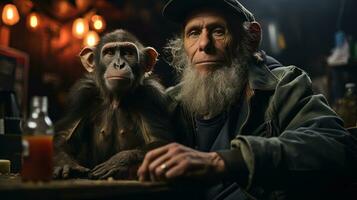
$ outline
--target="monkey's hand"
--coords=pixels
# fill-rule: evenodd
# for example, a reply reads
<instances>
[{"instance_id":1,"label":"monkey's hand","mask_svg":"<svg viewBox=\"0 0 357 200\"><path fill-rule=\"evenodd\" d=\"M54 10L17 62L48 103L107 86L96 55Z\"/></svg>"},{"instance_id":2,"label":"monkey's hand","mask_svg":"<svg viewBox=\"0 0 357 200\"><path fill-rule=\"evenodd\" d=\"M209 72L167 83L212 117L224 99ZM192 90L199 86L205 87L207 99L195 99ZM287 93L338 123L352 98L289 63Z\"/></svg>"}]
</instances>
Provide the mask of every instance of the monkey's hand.
<instances>
[{"instance_id":1,"label":"monkey's hand","mask_svg":"<svg viewBox=\"0 0 357 200\"><path fill-rule=\"evenodd\" d=\"M90 177L94 179L105 179L111 177L115 179L136 179L137 177L136 172L138 168L144 157L144 152L140 150L134 149L136 150L130 150L122 151L118 153L113 156L108 160L96 166L96 167L92 169L90 173Z\"/></svg>"},{"instance_id":2,"label":"monkey's hand","mask_svg":"<svg viewBox=\"0 0 357 200\"><path fill-rule=\"evenodd\" d=\"M54 165L53 178L57 179L78 178L87 178L89 173L90 169L84 167L79 164L65 152L61 151L56 154L54 158Z\"/></svg>"}]
</instances>

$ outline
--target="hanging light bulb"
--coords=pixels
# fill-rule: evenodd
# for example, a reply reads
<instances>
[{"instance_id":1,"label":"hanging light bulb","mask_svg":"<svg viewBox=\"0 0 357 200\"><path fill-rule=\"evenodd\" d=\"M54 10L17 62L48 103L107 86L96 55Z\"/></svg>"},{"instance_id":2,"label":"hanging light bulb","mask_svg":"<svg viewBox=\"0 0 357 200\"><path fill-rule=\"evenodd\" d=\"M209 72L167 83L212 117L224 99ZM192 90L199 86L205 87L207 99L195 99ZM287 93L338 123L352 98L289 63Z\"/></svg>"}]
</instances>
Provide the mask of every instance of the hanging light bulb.
<instances>
[{"instance_id":1,"label":"hanging light bulb","mask_svg":"<svg viewBox=\"0 0 357 200\"><path fill-rule=\"evenodd\" d=\"M40 19L39 15L35 12L32 12L27 18L27 23L28 27L32 29L36 29L39 25L40 23Z\"/></svg>"},{"instance_id":2,"label":"hanging light bulb","mask_svg":"<svg viewBox=\"0 0 357 200\"><path fill-rule=\"evenodd\" d=\"M4 24L12 26L13 25L17 23L20 19L18 11L15 5L11 4L6 4L3 9L2 16L2 20L4 23Z\"/></svg>"},{"instance_id":3,"label":"hanging light bulb","mask_svg":"<svg viewBox=\"0 0 357 200\"><path fill-rule=\"evenodd\" d=\"M91 18L91 24L93 28L94 29L99 32L100 32L104 30L106 25L105 21L103 17L99 15L93 15Z\"/></svg>"},{"instance_id":4,"label":"hanging light bulb","mask_svg":"<svg viewBox=\"0 0 357 200\"><path fill-rule=\"evenodd\" d=\"M83 38L86 33L88 32L89 28L88 21L86 19L82 18L80 18L76 19L73 23L72 30L73 35L78 38Z\"/></svg>"},{"instance_id":5,"label":"hanging light bulb","mask_svg":"<svg viewBox=\"0 0 357 200\"><path fill-rule=\"evenodd\" d=\"M84 45L87 46L91 47L96 45L99 41L99 35L94 31L89 31L86 35L84 39Z\"/></svg>"}]
</instances>

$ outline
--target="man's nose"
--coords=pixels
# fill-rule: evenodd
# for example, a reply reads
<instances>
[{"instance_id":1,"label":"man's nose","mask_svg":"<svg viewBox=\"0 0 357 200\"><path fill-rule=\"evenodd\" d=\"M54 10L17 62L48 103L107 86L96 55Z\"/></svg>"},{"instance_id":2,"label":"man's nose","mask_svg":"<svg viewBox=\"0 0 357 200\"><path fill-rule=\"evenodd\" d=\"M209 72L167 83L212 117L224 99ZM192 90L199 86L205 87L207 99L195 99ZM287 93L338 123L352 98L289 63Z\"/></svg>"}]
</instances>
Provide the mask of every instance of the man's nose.
<instances>
[{"instance_id":1,"label":"man's nose","mask_svg":"<svg viewBox=\"0 0 357 200\"><path fill-rule=\"evenodd\" d=\"M207 31L205 31L200 35L199 44L199 50L202 51L208 52L209 51L212 49L212 40L209 35Z\"/></svg>"}]
</instances>

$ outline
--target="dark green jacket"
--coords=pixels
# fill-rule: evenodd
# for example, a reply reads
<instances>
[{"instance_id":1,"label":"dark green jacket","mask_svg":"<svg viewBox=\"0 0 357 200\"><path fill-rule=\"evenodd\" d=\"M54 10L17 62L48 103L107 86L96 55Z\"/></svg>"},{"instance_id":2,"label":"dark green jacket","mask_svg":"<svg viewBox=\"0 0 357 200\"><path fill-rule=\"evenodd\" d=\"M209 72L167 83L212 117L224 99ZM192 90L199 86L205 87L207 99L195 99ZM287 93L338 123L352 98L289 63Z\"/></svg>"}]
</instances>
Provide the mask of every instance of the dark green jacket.
<instances>
[{"instance_id":1,"label":"dark green jacket","mask_svg":"<svg viewBox=\"0 0 357 200\"><path fill-rule=\"evenodd\" d=\"M293 199L306 198L307 195L313 198L319 197L319 193L327 188L336 188L333 184L338 184L350 176L356 162L356 141L346 131L343 127L343 122L329 106L325 98L321 95L314 95L311 86L311 80L305 72L295 66L280 67L270 70L265 63L260 63L249 66L249 82L243 99L236 105L237 109L230 108L230 116L236 116L228 119L226 131L230 141L230 147L216 150L223 158L230 175L229 179L244 186L242 191L248 196L253 196L259 199ZM176 138L182 143L194 147L195 123L193 115L182 108L180 101L180 85L167 90L173 101L171 107L175 114L176 128L179 134ZM244 168L248 169L248 173L244 173Z\"/></svg>"}]
</instances>

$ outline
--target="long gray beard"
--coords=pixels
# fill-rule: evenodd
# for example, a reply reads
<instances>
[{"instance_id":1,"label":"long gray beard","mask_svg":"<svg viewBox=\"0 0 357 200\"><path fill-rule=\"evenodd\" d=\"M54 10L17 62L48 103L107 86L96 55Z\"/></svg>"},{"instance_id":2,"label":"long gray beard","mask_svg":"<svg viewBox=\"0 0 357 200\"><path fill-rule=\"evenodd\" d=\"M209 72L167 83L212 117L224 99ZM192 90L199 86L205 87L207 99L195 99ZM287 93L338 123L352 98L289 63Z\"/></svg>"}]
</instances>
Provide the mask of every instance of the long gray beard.
<instances>
[{"instance_id":1,"label":"long gray beard","mask_svg":"<svg viewBox=\"0 0 357 200\"><path fill-rule=\"evenodd\" d=\"M225 66L208 73L209 74L201 74L192 66L188 66L183 70L182 81L181 96L183 105L190 111L198 115L210 118L215 116L230 108L232 104L236 102L240 98L240 94L245 85L247 78L247 72L246 65L240 65L238 61L234 61L231 66Z\"/></svg>"}]
</instances>

